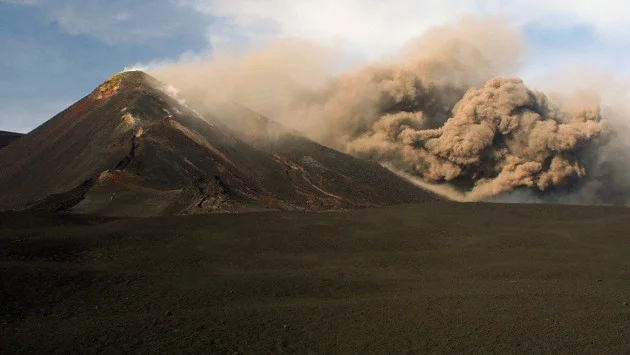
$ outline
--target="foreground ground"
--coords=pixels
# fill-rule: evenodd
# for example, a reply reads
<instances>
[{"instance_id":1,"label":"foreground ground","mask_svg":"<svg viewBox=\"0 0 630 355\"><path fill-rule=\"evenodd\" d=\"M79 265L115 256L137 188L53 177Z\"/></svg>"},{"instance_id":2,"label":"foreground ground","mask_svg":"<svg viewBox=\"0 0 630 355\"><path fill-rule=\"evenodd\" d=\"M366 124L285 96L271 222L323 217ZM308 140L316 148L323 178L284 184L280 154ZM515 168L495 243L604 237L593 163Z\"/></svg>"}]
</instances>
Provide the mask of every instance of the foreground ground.
<instances>
[{"instance_id":1,"label":"foreground ground","mask_svg":"<svg viewBox=\"0 0 630 355\"><path fill-rule=\"evenodd\" d=\"M171 353L175 352L232 354L291 353L307 354L348 353L418 354L425 353L625 353L630 351L630 209L580 207L437 203L346 212L304 213L289 212L112 220L7 214L0 217L0 353Z\"/></svg>"}]
</instances>

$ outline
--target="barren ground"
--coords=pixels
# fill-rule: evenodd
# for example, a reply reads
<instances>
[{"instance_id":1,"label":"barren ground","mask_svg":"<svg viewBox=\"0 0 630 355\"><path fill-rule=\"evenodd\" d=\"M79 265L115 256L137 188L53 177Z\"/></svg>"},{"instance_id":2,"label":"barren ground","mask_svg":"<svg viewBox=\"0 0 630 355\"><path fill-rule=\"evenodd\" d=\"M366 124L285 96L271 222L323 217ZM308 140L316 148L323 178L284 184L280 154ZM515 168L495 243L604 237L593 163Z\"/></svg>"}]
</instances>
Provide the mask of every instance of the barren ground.
<instances>
[{"instance_id":1,"label":"barren ground","mask_svg":"<svg viewBox=\"0 0 630 355\"><path fill-rule=\"evenodd\" d=\"M251 354L278 353L320 354L525 353L625 353L630 351L630 212L621 208L480 204L429 203L358 211L316 213L282 212L134 219L99 219L77 216L3 214L0 221L0 353L186 353Z\"/></svg>"}]
</instances>

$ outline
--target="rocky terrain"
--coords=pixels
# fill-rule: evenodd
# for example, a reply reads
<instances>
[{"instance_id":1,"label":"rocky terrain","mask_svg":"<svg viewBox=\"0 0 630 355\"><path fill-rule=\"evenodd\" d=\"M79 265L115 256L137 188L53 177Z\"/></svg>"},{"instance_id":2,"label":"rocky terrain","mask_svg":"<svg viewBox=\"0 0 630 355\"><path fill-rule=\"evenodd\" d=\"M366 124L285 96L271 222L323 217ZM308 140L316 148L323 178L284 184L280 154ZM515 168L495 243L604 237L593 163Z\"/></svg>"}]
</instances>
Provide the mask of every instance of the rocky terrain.
<instances>
[{"instance_id":1,"label":"rocky terrain","mask_svg":"<svg viewBox=\"0 0 630 355\"><path fill-rule=\"evenodd\" d=\"M168 92L169 88L141 71L116 74L84 98L6 148L0 151L0 209L82 213L112 216L148 216L195 213L238 212L257 210L330 210L360 208L405 203L435 201L437 197L405 181L377 164L364 161L322 146L263 117L237 107L231 116L220 119L209 114L200 115Z\"/></svg>"},{"instance_id":2,"label":"rocky terrain","mask_svg":"<svg viewBox=\"0 0 630 355\"><path fill-rule=\"evenodd\" d=\"M626 208L531 205L427 203L338 212L307 212L291 211L117 219L60 214L0 214L0 354L80 353L322 354L549 353L593 354L624 353L630 348L630 261L629 220Z\"/></svg>"},{"instance_id":3,"label":"rocky terrain","mask_svg":"<svg viewBox=\"0 0 630 355\"><path fill-rule=\"evenodd\" d=\"M23 136L23 134L19 133L4 131L0 131L0 149L4 148L5 147L10 143L14 141Z\"/></svg>"}]
</instances>

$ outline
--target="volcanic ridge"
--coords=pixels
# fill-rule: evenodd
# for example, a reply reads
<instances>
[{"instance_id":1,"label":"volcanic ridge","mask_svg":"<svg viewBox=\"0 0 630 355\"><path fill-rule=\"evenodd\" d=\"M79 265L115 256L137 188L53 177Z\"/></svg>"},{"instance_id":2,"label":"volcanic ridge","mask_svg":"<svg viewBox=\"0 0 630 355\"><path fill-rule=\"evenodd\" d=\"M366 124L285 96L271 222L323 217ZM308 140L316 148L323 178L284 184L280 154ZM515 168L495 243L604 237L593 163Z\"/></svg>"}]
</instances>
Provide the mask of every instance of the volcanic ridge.
<instances>
[{"instance_id":1,"label":"volcanic ridge","mask_svg":"<svg viewBox=\"0 0 630 355\"><path fill-rule=\"evenodd\" d=\"M436 196L413 185L375 163L361 160L323 146L287 129L275 122L235 104L229 105L220 119L204 112L203 117L169 92L167 86L141 71L118 73L96 88L93 92L29 133L0 150L0 192L0 210L27 210L53 212L68 212L113 216L141 216L262 210L320 210L347 209L438 200Z\"/></svg>"},{"instance_id":2,"label":"volcanic ridge","mask_svg":"<svg viewBox=\"0 0 630 355\"><path fill-rule=\"evenodd\" d=\"M19 133L4 131L0 131L0 149L4 148L12 142L18 139L24 135L20 133Z\"/></svg>"}]
</instances>

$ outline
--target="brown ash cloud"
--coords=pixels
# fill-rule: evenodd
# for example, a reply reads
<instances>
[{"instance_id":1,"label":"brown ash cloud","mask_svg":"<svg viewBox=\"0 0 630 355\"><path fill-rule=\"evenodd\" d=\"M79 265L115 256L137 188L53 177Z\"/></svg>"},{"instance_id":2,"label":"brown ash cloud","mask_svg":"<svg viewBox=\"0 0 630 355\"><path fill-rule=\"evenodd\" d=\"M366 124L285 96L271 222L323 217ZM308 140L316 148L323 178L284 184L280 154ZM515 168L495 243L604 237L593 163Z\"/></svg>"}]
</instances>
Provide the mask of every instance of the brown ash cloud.
<instances>
[{"instance_id":1,"label":"brown ash cloud","mask_svg":"<svg viewBox=\"0 0 630 355\"><path fill-rule=\"evenodd\" d=\"M345 73L333 75L329 69L335 57L327 47L298 40L284 40L256 52L228 60L177 64L153 69L150 73L180 89L182 97L190 98L197 109L211 112L221 100L230 100L275 119L321 143L359 157L376 161L415 183L455 200L472 201L526 198L548 202L626 204L627 166L621 137L627 136L614 129L625 111L608 116L597 95L551 96L529 88L513 75L525 61L527 50L521 33L515 26L500 18L473 19L468 17L456 25L438 27L409 42L394 59L352 68Z\"/></svg>"},{"instance_id":2,"label":"brown ash cloud","mask_svg":"<svg viewBox=\"0 0 630 355\"><path fill-rule=\"evenodd\" d=\"M431 183L449 183L457 187L461 194L452 198L463 200L482 200L523 186L543 191L586 177L585 152L594 149L605 141L609 134L609 130L597 107L575 111L565 111L551 103L544 94L529 90L519 78L492 78L482 87L468 90L452 110L452 115L441 127L431 129L425 121L423 111L407 112L403 111L385 114L363 133L347 143L346 148L349 153L388 163L396 169Z\"/></svg>"}]
</instances>

